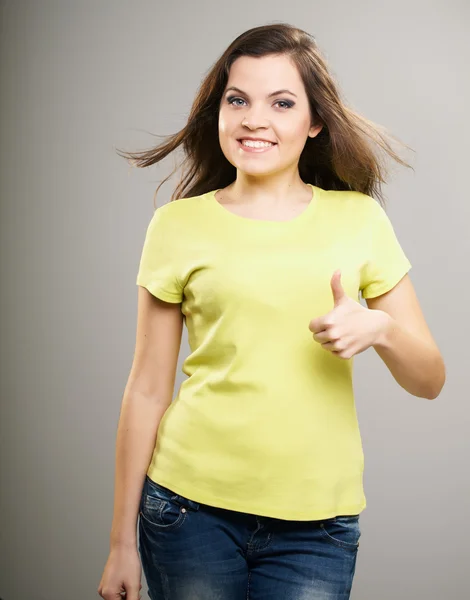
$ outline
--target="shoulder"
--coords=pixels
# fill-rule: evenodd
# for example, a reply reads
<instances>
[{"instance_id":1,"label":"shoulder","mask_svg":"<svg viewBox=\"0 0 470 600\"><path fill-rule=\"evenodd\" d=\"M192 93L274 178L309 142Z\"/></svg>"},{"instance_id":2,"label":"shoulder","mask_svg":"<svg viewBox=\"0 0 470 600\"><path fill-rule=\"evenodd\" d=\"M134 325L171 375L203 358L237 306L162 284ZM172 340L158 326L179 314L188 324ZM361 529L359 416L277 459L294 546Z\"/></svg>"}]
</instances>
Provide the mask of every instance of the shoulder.
<instances>
[{"instance_id":1,"label":"shoulder","mask_svg":"<svg viewBox=\"0 0 470 600\"><path fill-rule=\"evenodd\" d=\"M149 229L154 232L170 234L175 233L181 234L184 231L189 231L197 229L197 221L202 219L202 214L205 203L205 197L207 194L202 195L176 199L168 202L156 208L151 217L149 225Z\"/></svg>"},{"instance_id":2,"label":"shoulder","mask_svg":"<svg viewBox=\"0 0 470 600\"><path fill-rule=\"evenodd\" d=\"M342 190L323 190L322 193L328 203L334 203L339 206L348 207L358 210L370 211L374 211L375 207L381 208L379 202L372 197L364 193L358 191Z\"/></svg>"},{"instance_id":3,"label":"shoulder","mask_svg":"<svg viewBox=\"0 0 470 600\"><path fill-rule=\"evenodd\" d=\"M190 222L201 214L205 205L208 194L201 194L201 195L175 199L164 204L157 208L154 213L154 217L169 224L171 223L180 224L180 225L185 222Z\"/></svg>"},{"instance_id":4,"label":"shoulder","mask_svg":"<svg viewBox=\"0 0 470 600\"><path fill-rule=\"evenodd\" d=\"M386 217L386 213L377 200L370 196L361 192L345 190L324 190L321 195L324 200L322 204L324 210L329 213L333 213L329 217L356 224L359 226L365 226L372 225L382 218Z\"/></svg>"}]
</instances>

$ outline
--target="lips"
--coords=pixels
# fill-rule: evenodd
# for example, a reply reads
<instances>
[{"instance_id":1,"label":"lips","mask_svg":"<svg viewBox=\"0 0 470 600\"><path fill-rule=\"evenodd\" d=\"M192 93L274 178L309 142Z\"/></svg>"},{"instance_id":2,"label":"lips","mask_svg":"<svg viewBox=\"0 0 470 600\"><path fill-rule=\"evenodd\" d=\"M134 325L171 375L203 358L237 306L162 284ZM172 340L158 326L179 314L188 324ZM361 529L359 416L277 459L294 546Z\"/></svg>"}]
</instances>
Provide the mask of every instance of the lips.
<instances>
[{"instance_id":1,"label":"lips","mask_svg":"<svg viewBox=\"0 0 470 600\"><path fill-rule=\"evenodd\" d=\"M257 138L251 138L245 137L243 138L239 138L238 140L240 143L244 141L251 141L255 142L257 141L261 142L265 142L273 144L273 145L277 143L270 140L261 139Z\"/></svg>"},{"instance_id":2,"label":"lips","mask_svg":"<svg viewBox=\"0 0 470 600\"><path fill-rule=\"evenodd\" d=\"M246 154L255 155L263 155L268 153L272 151L277 144L270 142L269 145L252 146L243 144L241 140L237 140L237 144L238 144L241 151Z\"/></svg>"}]
</instances>

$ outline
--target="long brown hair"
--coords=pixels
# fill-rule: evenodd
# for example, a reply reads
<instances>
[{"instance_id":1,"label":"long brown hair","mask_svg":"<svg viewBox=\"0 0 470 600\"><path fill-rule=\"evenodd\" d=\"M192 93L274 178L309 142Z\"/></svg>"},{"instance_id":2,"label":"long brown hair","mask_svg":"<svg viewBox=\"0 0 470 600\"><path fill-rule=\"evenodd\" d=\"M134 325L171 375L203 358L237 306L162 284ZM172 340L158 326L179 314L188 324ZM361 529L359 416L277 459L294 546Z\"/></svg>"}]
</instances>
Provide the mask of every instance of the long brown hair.
<instances>
[{"instance_id":1,"label":"long brown hair","mask_svg":"<svg viewBox=\"0 0 470 600\"><path fill-rule=\"evenodd\" d=\"M226 187L236 179L236 168L227 160L220 147L218 135L218 118L220 104L232 63L241 56L259 57L269 55L288 55L297 67L303 82L309 102L313 124L321 123L324 127L316 137L307 139L299 160L299 175L303 181L328 190L349 190L358 191L378 199L381 204L386 205L380 186L387 181L388 172L384 158L390 157L402 165L411 168L391 147L391 139L397 141L403 146L410 148L392 136L382 127L365 118L346 106L313 36L302 30L286 23L277 23L252 28L243 33L232 42L203 79L195 98L186 124L182 130L167 137L166 141L151 149L139 152L116 152L138 168L147 167L159 162L182 145L184 159L160 184L154 194L181 167L182 175L170 201L204 194L209 191Z\"/></svg>"}]
</instances>

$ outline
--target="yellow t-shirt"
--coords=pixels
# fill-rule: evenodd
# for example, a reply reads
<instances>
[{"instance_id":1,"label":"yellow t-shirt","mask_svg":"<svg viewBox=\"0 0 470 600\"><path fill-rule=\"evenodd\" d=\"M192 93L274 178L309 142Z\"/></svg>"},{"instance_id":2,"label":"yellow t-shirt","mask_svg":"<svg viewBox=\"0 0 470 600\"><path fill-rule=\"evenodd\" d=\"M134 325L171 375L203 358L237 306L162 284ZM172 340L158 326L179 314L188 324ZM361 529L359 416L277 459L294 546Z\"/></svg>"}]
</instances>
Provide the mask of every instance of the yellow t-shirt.
<instances>
[{"instance_id":1,"label":"yellow t-shirt","mask_svg":"<svg viewBox=\"0 0 470 600\"><path fill-rule=\"evenodd\" d=\"M363 486L364 457L354 398L352 376L353 359L344 360L323 349L308 330L311 319L328 313L334 306L330 282L334 270L342 269L341 285L352 299L375 297L392 289L411 267L387 215L375 199L358 192L325 190L312 185L312 201L302 213L289 221L267 221L238 216L216 201L215 190L202 195L174 200L156 210L147 229L136 282L164 301L182 304L191 352L184 362L182 370L187 376L161 421L152 458L147 473L151 479L185 497L211 506L288 520L312 520L359 513L367 506Z\"/></svg>"}]
</instances>

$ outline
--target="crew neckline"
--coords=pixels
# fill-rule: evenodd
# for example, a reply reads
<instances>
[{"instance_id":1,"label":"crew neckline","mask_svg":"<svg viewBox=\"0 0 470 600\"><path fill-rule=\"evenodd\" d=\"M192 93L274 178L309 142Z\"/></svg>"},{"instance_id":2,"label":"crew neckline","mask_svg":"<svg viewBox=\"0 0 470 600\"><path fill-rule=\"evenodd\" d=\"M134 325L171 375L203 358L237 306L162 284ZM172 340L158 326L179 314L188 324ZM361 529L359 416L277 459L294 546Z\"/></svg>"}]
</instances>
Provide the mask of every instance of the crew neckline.
<instances>
[{"instance_id":1,"label":"crew neckline","mask_svg":"<svg viewBox=\"0 0 470 600\"><path fill-rule=\"evenodd\" d=\"M312 196L310 201L306 208L301 213L289 220L276 221L261 219L255 219L236 214L230 211L221 204L215 196L217 192L224 188L219 188L206 193L211 205L215 206L221 216L225 216L226 220L231 220L233 223L244 224L250 227L267 228L286 228L295 226L304 222L313 215L318 204L322 189L310 183L306 184L312 188Z\"/></svg>"}]
</instances>

